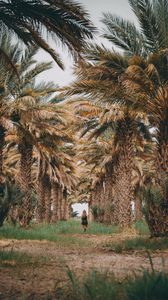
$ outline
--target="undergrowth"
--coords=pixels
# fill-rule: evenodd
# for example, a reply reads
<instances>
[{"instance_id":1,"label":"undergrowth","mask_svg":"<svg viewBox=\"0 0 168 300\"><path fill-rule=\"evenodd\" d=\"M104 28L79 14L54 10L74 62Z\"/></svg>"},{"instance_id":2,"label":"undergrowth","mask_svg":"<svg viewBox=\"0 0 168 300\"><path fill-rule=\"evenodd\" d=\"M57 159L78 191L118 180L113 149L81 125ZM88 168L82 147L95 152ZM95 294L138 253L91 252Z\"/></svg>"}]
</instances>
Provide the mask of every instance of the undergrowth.
<instances>
[{"instance_id":1,"label":"undergrowth","mask_svg":"<svg viewBox=\"0 0 168 300\"><path fill-rule=\"evenodd\" d=\"M63 288L61 293L59 299L64 300L167 300L168 290L168 274L163 272L159 272L151 271L144 270L141 275L134 275L133 277L124 279L121 283L114 276L107 273L102 274L96 271L93 271L83 278L82 281L70 270L68 270L69 284L68 288Z\"/></svg>"},{"instance_id":2,"label":"undergrowth","mask_svg":"<svg viewBox=\"0 0 168 300\"><path fill-rule=\"evenodd\" d=\"M90 242L86 240L80 238L77 234L83 234L83 229L79 221L71 220L67 222L65 221L59 222L56 224L33 224L27 229L21 228L18 226L14 226L7 224L0 228L0 238L11 238L20 240L24 239L35 240L46 240L55 242L66 246L70 244L75 245L84 246L88 246ZM118 226L107 226L102 224L96 223L91 223L88 228L86 233L89 234L101 235L102 234L107 234L109 235L118 232Z\"/></svg>"},{"instance_id":3,"label":"undergrowth","mask_svg":"<svg viewBox=\"0 0 168 300\"><path fill-rule=\"evenodd\" d=\"M111 251L113 251L117 253L121 253L125 251L127 252L132 251L137 251L135 250L144 251L149 250L153 251L158 250L163 250L168 249L168 238L153 238L153 239L141 237L137 237L131 239L131 238L119 241L120 242L109 242L104 244L103 247L108 250Z\"/></svg>"},{"instance_id":4,"label":"undergrowth","mask_svg":"<svg viewBox=\"0 0 168 300\"><path fill-rule=\"evenodd\" d=\"M2 249L4 250L0 250L0 262L1 266L6 265L15 266L17 263L17 265L24 264L28 265L32 264L35 265L40 263L45 263L48 261L48 257L46 256L31 256L26 253L24 253L12 250L6 250Z\"/></svg>"}]
</instances>

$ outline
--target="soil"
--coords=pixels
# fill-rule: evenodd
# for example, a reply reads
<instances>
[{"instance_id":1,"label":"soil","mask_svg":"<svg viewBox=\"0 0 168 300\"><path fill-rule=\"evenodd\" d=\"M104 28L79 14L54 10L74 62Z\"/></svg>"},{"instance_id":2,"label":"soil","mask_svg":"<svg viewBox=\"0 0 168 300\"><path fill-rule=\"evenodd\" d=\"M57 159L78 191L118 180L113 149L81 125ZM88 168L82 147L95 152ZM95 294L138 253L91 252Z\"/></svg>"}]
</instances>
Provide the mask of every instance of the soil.
<instances>
[{"instance_id":1,"label":"soil","mask_svg":"<svg viewBox=\"0 0 168 300\"><path fill-rule=\"evenodd\" d=\"M79 238L93 241L91 242L92 246L79 248L74 246L66 247L59 247L56 243L47 241L13 240L0 240L0 250L13 250L21 253L25 253L32 257L33 261L27 262L27 261L19 263L17 260L9 261L2 261L0 268L0 299L6 300L9 299L40 299L60 299L60 295L61 287L67 284L67 272L68 268L74 271L78 276L82 276L87 272L93 269L103 272L104 271L113 272L120 282L129 276L132 276L134 272L142 272L144 268L151 269L148 255L145 253L136 252L120 254L105 251L101 246L103 242L108 242L114 239L118 239L119 236L114 237L87 235L85 235L75 235ZM168 271L168 251L160 251L158 252L152 253L152 259L155 270L163 270L163 260L164 262L164 269Z\"/></svg>"}]
</instances>

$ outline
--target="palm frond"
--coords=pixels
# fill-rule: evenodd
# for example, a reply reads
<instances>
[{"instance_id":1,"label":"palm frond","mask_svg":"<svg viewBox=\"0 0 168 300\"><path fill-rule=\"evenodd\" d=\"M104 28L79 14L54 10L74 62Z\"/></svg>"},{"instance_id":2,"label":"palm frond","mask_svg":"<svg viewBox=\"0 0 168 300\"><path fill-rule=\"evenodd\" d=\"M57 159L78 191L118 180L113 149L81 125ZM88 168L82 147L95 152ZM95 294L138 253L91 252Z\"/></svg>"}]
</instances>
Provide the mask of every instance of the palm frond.
<instances>
[{"instance_id":1,"label":"palm frond","mask_svg":"<svg viewBox=\"0 0 168 300\"><path fill-rule=\"evenodd\" d=\"M106 26L107 30L106 28L104 31L103 37L107 39L115 45L120 48L126 51L129 56L134 55L132 54L140 55L144 55L144 38L142 34L137 30L134 24L110 13L105 13L104 12L102 21Z\"/></svg>"}]
</instances>

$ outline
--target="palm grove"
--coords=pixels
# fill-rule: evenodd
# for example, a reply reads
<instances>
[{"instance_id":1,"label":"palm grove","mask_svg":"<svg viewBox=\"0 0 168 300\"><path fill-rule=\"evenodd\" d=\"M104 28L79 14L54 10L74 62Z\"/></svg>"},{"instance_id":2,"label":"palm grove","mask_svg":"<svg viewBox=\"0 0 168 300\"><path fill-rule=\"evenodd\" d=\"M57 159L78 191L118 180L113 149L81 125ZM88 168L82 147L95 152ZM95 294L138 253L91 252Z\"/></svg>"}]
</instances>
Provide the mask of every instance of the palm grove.
<instances>
[{"instance_id":1,"label":"palm grove","mask_svg":"<svg viewBox=\"0 0 168 300\"><path fill-rule=\"evenodd\" d=\"M1 189L1 204L0 208L1 222L7 217L23 226L27 226L34 217L39 222L52 222L68 219L71 200L87 200L95 220L124 227L131 226L133 218L142 219L142 208L152 236L165 236L168 232L168 185L167 181L168 163L168 94L167 86L168 69L168 1L129 0L129 3L139 22L138 28L132 23L110 13L103 14L104 38L111 42L112 50L100 45L88 41L95 29L81 5L71 1L16 1L0 2L1 21L0 42L1 67L0 84L1 109L0 124L1 153L0 157ZM36 76L52 67L51 63L37 62L34 57L39 47L48 52L59 66L63 69L63 64L56 50L51 48L45 37L47 34L67 47L74 57L75 61L74 73L76 79L71 85L62 89L59 97L54 95L58 88L54 83L37 82ZM132 215L131 202L135 202L135 216ZM118 52L113 49L114 45L123 50ZM17 45L13 42L18 37Z\"/></svg>"}]
</instances>

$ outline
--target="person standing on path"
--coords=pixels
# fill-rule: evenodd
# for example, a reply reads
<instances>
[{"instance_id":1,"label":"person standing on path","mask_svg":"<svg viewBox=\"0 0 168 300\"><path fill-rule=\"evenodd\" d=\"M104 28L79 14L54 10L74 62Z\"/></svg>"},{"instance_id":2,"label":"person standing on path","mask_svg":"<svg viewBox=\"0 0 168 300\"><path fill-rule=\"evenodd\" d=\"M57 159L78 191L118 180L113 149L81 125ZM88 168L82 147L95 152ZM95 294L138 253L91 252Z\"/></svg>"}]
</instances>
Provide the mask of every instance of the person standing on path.
<instances>
[{"instance_id":1,"label":"person standing on path","mask_svg":"<svg viewBox=\"0 0 168 300\"><path fill-rule=\"evenodd\" d=\"M88 222L86 210L83 210L81 219L81 223L83 227L84 231L85 233L88 225Z\"/></svg>"}]
</instances>

